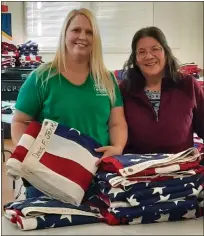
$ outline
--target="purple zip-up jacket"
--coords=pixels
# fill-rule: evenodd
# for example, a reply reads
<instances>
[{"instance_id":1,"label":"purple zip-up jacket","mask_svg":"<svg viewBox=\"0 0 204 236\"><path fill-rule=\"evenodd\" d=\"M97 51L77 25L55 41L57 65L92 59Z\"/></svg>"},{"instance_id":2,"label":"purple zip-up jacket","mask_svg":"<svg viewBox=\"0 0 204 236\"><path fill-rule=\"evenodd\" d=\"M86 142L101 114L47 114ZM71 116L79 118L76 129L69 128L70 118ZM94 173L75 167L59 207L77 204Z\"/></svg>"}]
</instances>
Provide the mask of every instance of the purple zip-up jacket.
<instances>
[{"instance_id":1,"label":"purple zip-up jacket","mask_svg":"<svg viewBox=\"0 0 204 236\"><path fill-rule=\"evenodd\" d=\"M152 106L146 95L142 86L135 87L135 89L128 93L126 90L127 81L125 80L120 83L120 88L124 103L125 114L128 126L128 141L124 153L177 153L193 146L193 133L195 132L200 138L204 139L204 92L196 80L190 76L183 76L177 84L172 80L166 77L162 81L160 107L158 115L158 120Z\"/></svg>"}]
</instances>

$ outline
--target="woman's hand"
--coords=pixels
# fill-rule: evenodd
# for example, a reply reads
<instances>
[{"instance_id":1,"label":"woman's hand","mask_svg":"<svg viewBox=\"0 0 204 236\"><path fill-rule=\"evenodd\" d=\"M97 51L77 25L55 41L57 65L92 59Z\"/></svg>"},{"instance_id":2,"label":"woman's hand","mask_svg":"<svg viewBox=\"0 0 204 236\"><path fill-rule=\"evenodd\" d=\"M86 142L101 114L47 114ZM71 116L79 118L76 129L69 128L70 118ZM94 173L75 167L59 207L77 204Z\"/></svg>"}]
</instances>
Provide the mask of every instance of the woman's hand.
<instances>
[{"instance_id":1,"label":"woman's hand","mask_svg":"<svg viewBox=\"0 0 204 236\"><path fill-rule=\"evenodd\" d=\"M121 155L123 151L123 148L115 146L105 146L95 149L96 152L103 152L103 156L96 162L96 166L98 166L102 160L103 159L110 156L117 155Z\"/></svg>"}]
</instances>

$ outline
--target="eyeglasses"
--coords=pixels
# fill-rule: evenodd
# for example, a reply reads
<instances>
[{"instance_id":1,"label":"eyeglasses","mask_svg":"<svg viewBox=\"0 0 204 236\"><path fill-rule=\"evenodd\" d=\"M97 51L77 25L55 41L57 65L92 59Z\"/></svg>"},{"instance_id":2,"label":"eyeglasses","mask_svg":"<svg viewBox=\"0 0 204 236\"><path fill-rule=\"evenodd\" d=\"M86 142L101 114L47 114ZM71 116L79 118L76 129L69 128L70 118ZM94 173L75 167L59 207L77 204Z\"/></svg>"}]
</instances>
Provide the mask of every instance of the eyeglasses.
<instances>
[{"instance_id":1,"label":"eyeglasses","mask_svg":"<svg viewBox=\"0 0 204 236\"><path fill-rule=\"evenodd\" d=\"M150 54L154 56L157 55L163 50L162 47L153 47L152 49L148 50L138 50L136 53L138 58L140 59L144 59L148 54L148 52L152 53Z\"/></svg>"}]
</instances>

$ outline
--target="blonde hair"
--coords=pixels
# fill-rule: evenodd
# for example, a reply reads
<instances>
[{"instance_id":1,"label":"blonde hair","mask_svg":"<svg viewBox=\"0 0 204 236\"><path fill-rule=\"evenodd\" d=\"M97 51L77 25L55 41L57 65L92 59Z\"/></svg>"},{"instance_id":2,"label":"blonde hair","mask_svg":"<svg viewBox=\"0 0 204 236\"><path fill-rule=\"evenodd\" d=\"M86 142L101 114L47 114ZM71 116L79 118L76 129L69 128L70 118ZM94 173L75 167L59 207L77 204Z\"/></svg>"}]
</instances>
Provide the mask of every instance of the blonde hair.
<instances>
[{"instance_id":1,"label":"blonde hair","mask_svg":"<svg viewBox=\"0 0 204 236\"><path fill-rule=\"evenodd\" d=\"M67 16L62 27L58 45L54 58L52 62L41 65L36 71L39 77L46 71L49 71L47 76L44 82L47 82L51 77L60 72L61 64L66 71L66 46L65 42L66 38L66 32L72 20L78 15L84 15L89 20L92 27L93 33L93 37L92 50L90 56L90 71L96 84L105 89L111 101L111 104L114 104L116 98L115 91L115 85L113 80L111 77L111 73L106 68L103 61L102 46L100 34L96 20L94 16L90 10L83 8L79 9L75 9L70 12ZM52 69L57 69L53 74ZM116 81L113 72L112 75Z\"/></svg>"}]
</instances>

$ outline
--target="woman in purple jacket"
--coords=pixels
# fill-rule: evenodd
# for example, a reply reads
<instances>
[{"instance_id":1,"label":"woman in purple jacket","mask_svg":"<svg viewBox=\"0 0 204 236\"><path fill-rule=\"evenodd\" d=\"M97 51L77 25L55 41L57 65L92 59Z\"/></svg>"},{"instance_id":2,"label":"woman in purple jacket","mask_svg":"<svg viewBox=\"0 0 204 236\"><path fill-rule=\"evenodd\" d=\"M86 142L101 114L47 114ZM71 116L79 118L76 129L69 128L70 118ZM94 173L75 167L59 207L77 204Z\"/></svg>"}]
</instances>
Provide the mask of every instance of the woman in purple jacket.
<instances>
[{"instance_id":1,"label":"woman in purple jacket","mask_svg":"<svg viewBox=\"0 0 204 236\"><path fill-rule=\"evenodd\" d=\"M204 139L204 93L194 77L183 75L177 71L179 67L176 59L173 55L171 50L167 43L165 36L161 30L155 27L149 27L139 30L134 36L132 42L132 51L130 56L125 65L126 77L120 84L121 92L123 96L125 113L128 126L129 137L125 150L126 153L174 153L182 151L193 146L193 134L196 133L200 138Z\"/></svg>"}]
</instances>

